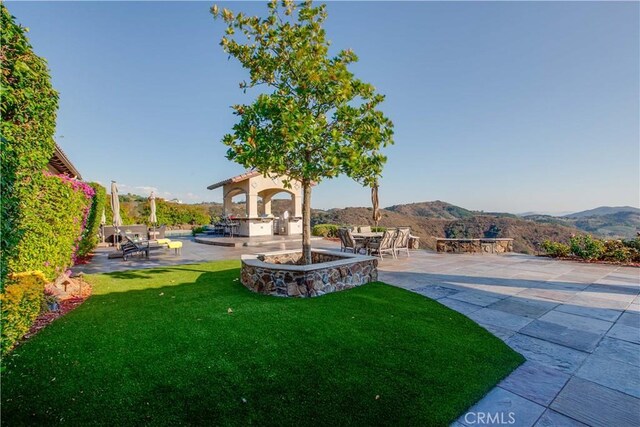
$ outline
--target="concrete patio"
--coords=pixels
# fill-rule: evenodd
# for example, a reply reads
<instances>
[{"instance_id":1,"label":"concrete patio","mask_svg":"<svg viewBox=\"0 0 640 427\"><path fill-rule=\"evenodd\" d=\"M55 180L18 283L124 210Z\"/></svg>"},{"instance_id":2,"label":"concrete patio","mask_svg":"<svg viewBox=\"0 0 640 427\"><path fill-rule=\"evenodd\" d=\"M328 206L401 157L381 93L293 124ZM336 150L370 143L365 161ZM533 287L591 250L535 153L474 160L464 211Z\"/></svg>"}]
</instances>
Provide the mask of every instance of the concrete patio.
<instances>
[{"instance_id":1,"label":"concrete patio","mask_svg":"<svg viewBox=\"0 0 640 427\"><path fill-rule=\"evenodd\" d=\"M640 269L635 268L561 261L515 254L497 255L464 255L438 254L426 251L412 251L410 258L386 259L380 263L380 280L432 298L474 320L526 357L527 361L496 387L456 422L453 426L497 425L530 426L640 426ZM128 261L108 260L106 251L97 253L91 263L75 268L76 272L96 273L235 258L242 254L296 248L300 244L289 242L270 246L228 248L195 243L192 238L183 238L183 256L154 252L149 260L139 259ZM336 243L324 240L314 242L314 247L337 249Z\"/></svg>"}]
</instances>

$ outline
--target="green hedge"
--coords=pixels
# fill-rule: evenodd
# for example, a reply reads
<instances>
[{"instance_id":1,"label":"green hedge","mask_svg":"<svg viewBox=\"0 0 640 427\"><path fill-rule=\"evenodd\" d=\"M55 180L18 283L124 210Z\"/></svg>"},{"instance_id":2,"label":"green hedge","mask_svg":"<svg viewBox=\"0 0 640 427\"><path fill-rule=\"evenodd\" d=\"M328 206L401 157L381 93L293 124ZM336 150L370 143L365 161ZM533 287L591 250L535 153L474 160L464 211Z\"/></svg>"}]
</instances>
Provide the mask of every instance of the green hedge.
<instances>
[{"instance_id":1,"label":"green hedge","mask_svg":"<svg viewBox=\"0 0 640 427\"><path fill-rule=\"evenodd\" d=\"M38 270L42 271L48 280L53 280L60 274L73 265L93 196L93 189L86 184L66 177L45 173L34 176L31 185L34 190L23 198L22 203L24 233L16 248L15 254L9 260L9 271L17 273Z\"/></svg>"},{"instance_id":2,"label":"green hedge","mask_svg":"<svg viewBox=\"0 0 640 427\"><path fill-rule=\"evenodd\" d=\"M0 295L1 315L0 323L2 328L1 339L1 353L4 355L12 348L16 341L22 337L28 331L40 312L44 299L44 290L46 279L42 272L28 272L10 275L8 279L8 284Z\"/></svg>"},{"instance_id":3,"label":"green hedge","mask_svg":"<svg viewBox=\"0 0 640 427\"><path fill-rule=\"evenodd\" d=\"M312 227L312 236L331 237L338 237L337 233L339 226L335 224L318 224Z\"/></svg>"},{"instance_id":4,"label":"green hedge","mask_svg":"<svg viewBox=\"0 0 640 427\"><path fill-rule=\"evenodd\" d=\"M23 233L21 205L20 201L23 195L30 192L29 177L36 175L46 167L55 149L53 137L55 130L56 113L58 106L58 95L52 86L48 68L45 60L35 54L25 34L27 30L16 23L4 4L0 4L0 53L2 60L2 70L0 74L1 98L1 122L0 155L1 159L0 182L0 207L1 239L0 283L4 283L9 259L14 253Z\"/></svg>"},{"instance_id":5,"label":"green hedge","mask_svg":"<svg viewBox=\"0 0 640 427\"><path fill-rule=\"evenodd\" d=\"M92 188L94 192L84 232L78 250L78 256L85 256L92 252L99 242L100 219L103 211L106 205L106 189L101 185L97 183L89 183L88 185Z\"/></svg>"},{"instance_id":6,"label":"green hedge","mask_svg":"<svg viewBox=\"0 0 640 427\"><path fill-rule=\"evenodd\" d=\"M315 236L338 238L338 229L342 227L349 227L344 225L332 224L317 224L312 227L312 235ZM372 226L371 228L372 232L384 232L387 228L378 226L379 227Z\"/></svg>"}]
</instances>

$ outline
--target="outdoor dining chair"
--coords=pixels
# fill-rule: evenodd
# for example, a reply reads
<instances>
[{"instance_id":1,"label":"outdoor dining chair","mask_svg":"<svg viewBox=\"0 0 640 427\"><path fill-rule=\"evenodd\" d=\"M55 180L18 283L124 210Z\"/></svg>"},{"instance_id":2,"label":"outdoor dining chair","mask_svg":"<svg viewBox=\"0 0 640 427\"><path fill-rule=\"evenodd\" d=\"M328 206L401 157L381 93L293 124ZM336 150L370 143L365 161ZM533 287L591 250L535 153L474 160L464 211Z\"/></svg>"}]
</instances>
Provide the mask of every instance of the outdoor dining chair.
<instances>
[{"instance_id":1,"label":"outdoor dining chair","mask_svg":"<svg viewBox=\"0 0 640 427\"><path fill-rule=\"evenodd\" d=\"M393 244L393 248L396 259L398 254L401 250L405 251L409 258L409 246L410 234L411 230L410 227L400 227L397 231Z\"/></svg>"},{"instance_id":2,"label":"outdoor dining chair","mask_svg":"<svg viewBox=\"0 0 640 427\"><path fill-rule=\"evenodd\" d=\"M366 250L365 246L363 241L356 240L353 236L351 229L347 228L341 228L337 231L341 242L341 252L352 252L357 255L362 250Z\"/></svg>"},{"instance_id":3,"label":"outdoor dining chair","mask_svg":"<svg viewBox=\"0 0 640 427\"><path fill-rule=\"evenodd\" d=\"M397 231L393 229L388 229L384 231L383 235L380 240L370 242L367 248L370 255L374 255L378 256L383 259L383 253L390 253L394 258L396 257L394 247L393 245Z\"/></svg>"}]
</instances>

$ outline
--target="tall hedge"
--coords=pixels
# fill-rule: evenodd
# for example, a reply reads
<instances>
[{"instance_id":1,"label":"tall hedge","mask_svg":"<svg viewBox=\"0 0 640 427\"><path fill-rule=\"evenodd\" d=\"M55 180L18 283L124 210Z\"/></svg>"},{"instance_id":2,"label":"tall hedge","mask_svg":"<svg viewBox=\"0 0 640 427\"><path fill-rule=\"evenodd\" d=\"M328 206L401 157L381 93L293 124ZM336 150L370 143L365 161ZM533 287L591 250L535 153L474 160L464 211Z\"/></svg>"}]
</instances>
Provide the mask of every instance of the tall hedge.
<instances>
[{"instance_id":1,"label":"tall hedge","mask_svg":"<svg viewBox=\"0 0 640 427\"><path fill-rule=\"evenodd\" d=\"M90 208L81 242L78 251L78 256L86 256L96 247L99 242L99 237L100 221L103 210L106 206L106 189L101 185L97 183L91 183L87 184L94 190Z\"/></svg>"},{"instance_id":2,"label":"tall hedge","mask_svg":"<svg viewBox=\"0 0 640 427\"><path fill-rule=\"evenodd\" d=\"M89 185L62 175L52 175L48 173L41 173L33 177L31 184L33 191L24 197L21 204L23 213L22 224L24 231L22 238L16 247L15 254L9 260L9 270L13 273L38 270L43 272L47 280L53 280L73 265L78 251L84 228L90 209L94 191Z\"/></svg>"},{"instance_id":3,"label":"tall hedge","mask_svg":"<svg viewBox=\"0 0 640 427\"><path fill-rule=\"evenodd\" d=\"M27 30L16 23L4 4L0 4L0 52L1 72L0 76L1 94L1 127L0 150L1 165L0 174L0 224L1 255L0 264L0 283L4 284L7 272L8 260L13 254L23 232L21 221L22 215L20 201L23 194L29 192L30 177L36 175L45 168L55 149L54 137L58 99L58 95L52 86L48 68L45 60L35 54L25 34Z\"/></svg>"}]
</instances>

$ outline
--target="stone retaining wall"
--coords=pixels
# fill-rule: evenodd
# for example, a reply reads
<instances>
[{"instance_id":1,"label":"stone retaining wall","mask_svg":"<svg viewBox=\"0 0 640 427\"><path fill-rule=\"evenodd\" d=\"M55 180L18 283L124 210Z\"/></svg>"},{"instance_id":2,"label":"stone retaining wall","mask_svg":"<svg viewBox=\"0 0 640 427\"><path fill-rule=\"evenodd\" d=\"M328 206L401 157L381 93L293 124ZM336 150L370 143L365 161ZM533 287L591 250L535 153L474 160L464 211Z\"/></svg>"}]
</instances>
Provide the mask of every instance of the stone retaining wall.
<instances>
[{"instance_id":1,"label":"stone retaining wall","mask_svg":"<svg viewBox=\"0 0 640 427\"><path fill-rule=\"evenodd\" d=\"M507 238L499 238L497 239L437 239L436 246L437 252L454 253L505 253L513 251L513 239Z\"/></svg>"},{"instance_id":2,"label":"stone retaining wall","mask_svg":"<svg viewBox=\"0 0 640 427\"><path fill-rule=\"evenodd\" d=\"M242 263L241 282L248 288L256 292L269 295L291 297L314 297L359 286L377 280L378 276L377 270L378 260L373 257L350 254L337 253L323 250L312 250L313 265L297 265L302 256L301 251L286 251L257 255L242 255Z\"/></svg>"}]
</instances>

